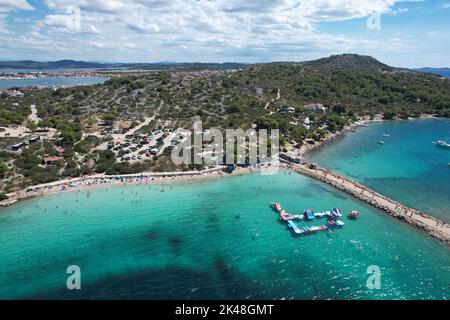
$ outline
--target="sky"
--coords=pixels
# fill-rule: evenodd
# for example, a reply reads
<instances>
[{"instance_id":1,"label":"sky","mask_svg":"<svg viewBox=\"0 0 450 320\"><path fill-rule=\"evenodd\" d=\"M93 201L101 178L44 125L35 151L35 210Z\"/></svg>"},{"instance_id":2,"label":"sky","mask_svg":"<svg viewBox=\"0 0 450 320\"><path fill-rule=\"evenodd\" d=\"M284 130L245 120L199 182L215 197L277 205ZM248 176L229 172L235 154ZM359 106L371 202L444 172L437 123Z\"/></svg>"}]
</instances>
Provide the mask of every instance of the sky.
<instances>
[{"instance_id":1,"label":"sky","mask_svg":"<svg viewBox=\"0 0 450 320\"><path fill-rule=\"evenodd\" d=\"M250 63L280 61L305 61L340 53L353 53L370 55L389 65L400 67L450 67L450 0L194 0L0 0L0 60L32 60L45 61L67 59L90 61L115 62L237 62Z\"/></svg>"}]
</instances>

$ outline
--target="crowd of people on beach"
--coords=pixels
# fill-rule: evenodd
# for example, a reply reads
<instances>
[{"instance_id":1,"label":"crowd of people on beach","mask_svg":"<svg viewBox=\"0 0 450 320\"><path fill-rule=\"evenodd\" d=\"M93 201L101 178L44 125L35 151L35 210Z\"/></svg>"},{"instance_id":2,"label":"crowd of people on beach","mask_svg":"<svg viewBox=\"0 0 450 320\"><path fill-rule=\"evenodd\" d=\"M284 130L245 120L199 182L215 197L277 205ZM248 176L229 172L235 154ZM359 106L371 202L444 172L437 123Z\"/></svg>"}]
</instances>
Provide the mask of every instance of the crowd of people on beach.
<instances>
[{"instance_id":1,"label":"crowd of people on beach","mask_svg":"<svg viewBox=\"0 0 450 320\"><path fill-rule=\"evenodd\" d=\"M327 183L354 196L395 217L402 218L408 222L426 230L439 233L446 228L450 228L448 224L429 216L424 213L405 206L389 198L374 191L359 183L328 170L317 166L312 166L306 162L302 165L288 166L298 172L313 178ZM87 177L83 177L31 187L8 195L9 199L2 205L9 205L23 199L54 193L69 191L77 191L88 188L108 185L147 184L153 182L173 182L179 180L192 180L201 177L209 177L215 174L221 176L223 175L223 168L218 167L201 171L156 173L144 173L128 175L120 175L112 176L100 175ZM252 167L244 169L248 172L253 172ZM424 219L431 220L431 224L424 222ZM163 188L160 192L164 192Z\"/></svg>"},{"instance_id":2,"label":"crowd of people on beach","mask_svg":"<svg viewBox=\"0 0 450 320\"><path fill-rule=\"evenodd\" d=\"M146 184L153 182L157 182L191 180L201 177L211 176L213 174L223 175L222 168L218 167L201 171L181 172L153 173L143 173L127 175L118 175L112 176L100 175L76 178L72 179L34 186L15 192L8 194L8 199L4 201L3 205L6 206L10 205L20 200L48 194L69 191L74 191L94 187L98 187L107 185Z\"/></svg>"}]
</instances>

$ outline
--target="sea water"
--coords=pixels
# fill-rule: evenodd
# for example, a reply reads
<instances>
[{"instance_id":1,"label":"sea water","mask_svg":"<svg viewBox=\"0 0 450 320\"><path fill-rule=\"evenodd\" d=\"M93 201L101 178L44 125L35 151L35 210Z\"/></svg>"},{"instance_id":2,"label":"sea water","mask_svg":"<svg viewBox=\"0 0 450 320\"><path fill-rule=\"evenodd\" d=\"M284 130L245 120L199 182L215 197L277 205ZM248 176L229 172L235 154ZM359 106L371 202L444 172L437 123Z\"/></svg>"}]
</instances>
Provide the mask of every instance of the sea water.
<instances>
[{"instance_id":1,"label":"sea water","mask_svg":"<svg viewBox=\"0 0 450 320\"><path fill-rule=\"evenodd\" d=\"M88 85L97 84L105 82L109 78L105 77L98 77L92 76L88 77L70 76L64 76L60 77L41 77L30 79L0 79L0 89L5 89L9 88L18 87L22 88L39 86L48 87L59 87L63 86L68 87L82 85Z\"/></svg>"},{"instance_id":2,"label":"sea water","mask_svg":"<svg viewBox=\"0 0 450 320\"><path fill-rule=\"evenodd\" d=\"M56 194L24 201L0 211L0 298L119 299L448 299L450 283L450 252L449 248L420 231L329 186L295 173L281 172L268 177L257 173L198 181L159 185L112 186L75 192ZM278 200L288 212L299 213L308 208L318 211L339 207L344 214L344 228L295 237L268 204ZM77 265L81 272L81 290L67 290L67 267ZM380 288L369 288L372 266L379 269ZM355 221L347 217L348 210L358 210L362 213ZM318 219L312 222L298 222L299 226L324 224L326 220Z\"/></svg>"},{"instance_id":3,"label":"sea water","mask_svg":"<svg viewBox=\"0 0 450 320\"><path fill-rule=\"evenodd\" d=\"M315 162L325 167L345 175L364 184L369 187L408 206L421 210L450 224L450 149L436 146L433 142L440 140L450 142L450 120L444 119L421 119L409 121L396 121L372 123L367 127L360 127L354 132L350 132L343 137L330 143L307 156L308 160Z\"/></svg>"}]
</instances>

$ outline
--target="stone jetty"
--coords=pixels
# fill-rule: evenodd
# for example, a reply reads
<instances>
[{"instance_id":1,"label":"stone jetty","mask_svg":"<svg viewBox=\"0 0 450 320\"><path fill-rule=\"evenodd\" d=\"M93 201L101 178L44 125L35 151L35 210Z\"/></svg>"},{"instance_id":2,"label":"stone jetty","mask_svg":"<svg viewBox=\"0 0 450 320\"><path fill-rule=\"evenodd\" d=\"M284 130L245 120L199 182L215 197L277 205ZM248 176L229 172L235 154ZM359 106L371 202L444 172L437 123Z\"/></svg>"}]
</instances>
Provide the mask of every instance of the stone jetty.
<instances>
[{"instance_id":1,"label":"stone jetty","mask_svg":"<svg viewBox=\"0 0 450 320\"><path fill-rule=\"evenodd\" d=\"M448 245L450 245L450 225L446 223L417 210L410 208L375 191L361 184L341 175L335 173L331 171L306 162L304 164L298 165L293 165L291 168L297 172L326 183L355 197L383 211L396 218L403 220L411 225L420 229Z\"/></svg>"}]
</instances>

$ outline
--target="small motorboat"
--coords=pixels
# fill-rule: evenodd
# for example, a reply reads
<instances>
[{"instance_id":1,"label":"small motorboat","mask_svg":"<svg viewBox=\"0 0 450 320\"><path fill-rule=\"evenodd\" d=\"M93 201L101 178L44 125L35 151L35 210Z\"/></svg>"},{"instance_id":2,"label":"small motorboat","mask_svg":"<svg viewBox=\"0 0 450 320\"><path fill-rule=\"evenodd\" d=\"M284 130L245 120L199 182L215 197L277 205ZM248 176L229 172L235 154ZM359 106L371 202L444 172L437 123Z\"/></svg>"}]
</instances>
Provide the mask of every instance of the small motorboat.
<instances>
[{"instance_id":1,"label":"small motorboat","mask_svg":"<svg viewBox=\"0 0 450 320\"><path fill-rule=\"evenodd\" d=\"M281 211L282 209L281 204L278 202L274 202L276 203L272 203L273 207L278 211Z\"/></svg>"},{"instance_id":2,"label":"small motorboat","mask_svg":"<svg viewBox=\"0 0 450 320\"><path fill-rule=\"evenodd\" d=\"M444 141L438 141L434 143L439 147L448 148L450 148L450 144Z\"/></svg>"},{"instance_id":3,"label":"small motorboat","mask_svg":"<svg viewBox=\"0 0 450 320\"><path fill-rule=\"evenodd\" d=\"M385 142L381 140L380 139L379 144L384 144Z\"/></svg>"},{"instance_id":4,"label":"small motorboat","mask_svg":"<svg viewBox=\"0 0 450 320\"><path fill-rule=\"evenodd\" d=\"M382 134L383 137L390 137L390 135L388 134Z\"/></svg>"},{"instance_id":5,"label":"small motorboat","mask_svg":"<svg viewBox=\"0 0 450 320\"><path fill-rule=\"evenodd\" d=\"M349 212L349 214L350 216L355 218L359 216L359 212L355 210L353 210Z\"/></svg>"}]
</instances>

